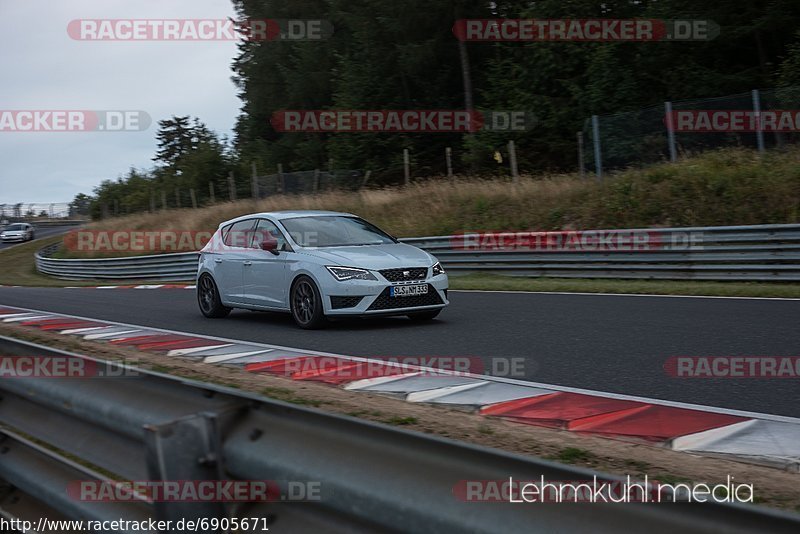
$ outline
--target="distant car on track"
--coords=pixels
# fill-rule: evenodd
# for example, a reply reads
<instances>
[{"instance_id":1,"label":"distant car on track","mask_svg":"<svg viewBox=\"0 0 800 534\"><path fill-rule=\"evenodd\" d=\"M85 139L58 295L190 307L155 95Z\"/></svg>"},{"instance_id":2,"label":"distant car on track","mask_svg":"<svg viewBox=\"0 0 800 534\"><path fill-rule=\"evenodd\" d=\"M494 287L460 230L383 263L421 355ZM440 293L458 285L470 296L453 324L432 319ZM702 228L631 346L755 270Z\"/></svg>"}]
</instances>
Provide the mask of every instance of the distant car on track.
<instances>
[{"instance_id":1,"label":"distant car on track","mask_svg":"<svg viewBox=\"0 0 800 534\"><path fill-rule=\"evenodd\" d=\"M368 222L352 214L324 211L283 211L247 215L222 223L210 241L201 251L197 276L197 297L201 312L207 317L225 317L234 308L290 312L299 327L307 329L320 328L329 318L344 316L405 315L414 320L432 320L448 305L448 276L434 256L416 247L402 243Z\"/></svg>"},{"instance_id":2,"label":"distant car on track","mask_svg":"<svg viewBox=\"0 0 800 534\"><path fill-rule=\"evenodd\" d=\"M5 227L0 233L0 241L5 242L10 242L14 241L23 242L33 240L35 237L35 231L32 225L27 223L14 223Z\"/></svg>"}]
</instances>

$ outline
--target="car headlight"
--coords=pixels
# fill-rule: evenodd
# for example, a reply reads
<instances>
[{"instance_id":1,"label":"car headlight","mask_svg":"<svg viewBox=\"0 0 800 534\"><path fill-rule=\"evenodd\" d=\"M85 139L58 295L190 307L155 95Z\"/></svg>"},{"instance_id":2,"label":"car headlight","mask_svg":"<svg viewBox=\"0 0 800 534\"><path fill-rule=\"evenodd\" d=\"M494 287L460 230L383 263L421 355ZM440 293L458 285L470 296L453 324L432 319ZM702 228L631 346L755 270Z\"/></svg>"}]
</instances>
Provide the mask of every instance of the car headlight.
<instances>
[{"instance_id":1,"label":"car headlight","mask_svg":"<svg viewBox=\"0 0 800 534\"><path fill-rule=\"evenodd\" d=\"M356 280L377 280L377 278L368 270L358 268L331 266L326 266L329 272L339 281Z\"/></svg>"},{"instance_id":2,"label":"car headlight","mask_svg":"<svg viewBox=\"0 0 800 534\"><path fill-rule=\"evenodd\" d=\"M440 262L438 262L432 266L432 275L434 276L442 274L445 274L445 271L442 266Z\"/></svg>"}]
</instances>

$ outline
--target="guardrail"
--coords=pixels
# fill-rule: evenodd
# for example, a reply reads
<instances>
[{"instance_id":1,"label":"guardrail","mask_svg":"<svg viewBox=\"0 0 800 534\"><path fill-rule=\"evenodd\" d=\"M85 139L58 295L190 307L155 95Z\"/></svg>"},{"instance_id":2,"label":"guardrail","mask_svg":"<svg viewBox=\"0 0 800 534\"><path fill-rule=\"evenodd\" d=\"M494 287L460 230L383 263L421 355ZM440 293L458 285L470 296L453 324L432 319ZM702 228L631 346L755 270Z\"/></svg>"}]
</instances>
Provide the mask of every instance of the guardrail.
<instances>
[{"instance_id":1,"label":"guardrail","mask_svg":"<svg viewBox=\"0 0 800 534\"><path fill-rule=\"evenodd\" d=\"M231 517L270 517L270 527L280 532L324 531L329 532L617 532L639 523L654 532L798 532L800 516L746 505L677 502L573 505L553 503L518 504L471 502L458 498L454 488L465 481L543 480L548 481L624 481L608 475L305 408L230 389L138 369L0 336L0 354L76 359L100 375L94 378L7 378L0 381L0 479L19 493L15 502L40 502L27 517L51 513L74 519L191 520ZM304 502L275 501L250 503L190 502L150 502L144 499L121 502L85 502L66 490L81 481L184 481L217 480L315 482L320 499ZM0 515L5 502L0 495Z\"/></svg>"},{"instance_id":2,"label":"guardrail","mask_svg":"<svg viewBox=\"0 0 800 534\"><path fill-rule=\"evenodd\" d=\"M649 247L639 250L622 250L558 247L554 248L515 246L511 248L472 246L471 241L477 234L407 238L400 240L427 250L436 256L452 274L483 272L520 276L536 276L572 278L785 281L800 281L800 224L731 226L597 231L607 235L635 233L650 238ZM198 253L169 254L107 259L55 259L47 256L56 248L47 248L36 254L36 264L40 272L66 279L91 279L179 281L195 279Z\"/></svg>"}]
</instances>

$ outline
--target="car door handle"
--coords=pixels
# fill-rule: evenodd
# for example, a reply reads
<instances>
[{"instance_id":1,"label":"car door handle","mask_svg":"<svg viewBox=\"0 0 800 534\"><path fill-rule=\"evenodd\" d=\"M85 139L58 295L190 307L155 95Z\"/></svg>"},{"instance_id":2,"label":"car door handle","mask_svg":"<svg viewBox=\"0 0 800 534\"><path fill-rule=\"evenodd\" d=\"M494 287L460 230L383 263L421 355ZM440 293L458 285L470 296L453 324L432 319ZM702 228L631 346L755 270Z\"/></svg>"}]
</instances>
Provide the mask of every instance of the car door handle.
<instances>
[{"instance_id":1,"label":"car door handle","mask_svg":"<svg viewBox=\"0 0 800 534\"><path fill-rule=\"evenodd\" d=\"M248 266L252 265L252 262L250 261L244 261L243 264L244 266Z\"/></svg>"},{"instance_id":2,"label":"car door handle","mask_svg":"<svg viewBox=\"0 0 800 534\"><path fill-rule=\"evenodd\" d=\"M223 260L220 258L214 258L215 263L222 263Z\"/></svg>"}]
</instances>

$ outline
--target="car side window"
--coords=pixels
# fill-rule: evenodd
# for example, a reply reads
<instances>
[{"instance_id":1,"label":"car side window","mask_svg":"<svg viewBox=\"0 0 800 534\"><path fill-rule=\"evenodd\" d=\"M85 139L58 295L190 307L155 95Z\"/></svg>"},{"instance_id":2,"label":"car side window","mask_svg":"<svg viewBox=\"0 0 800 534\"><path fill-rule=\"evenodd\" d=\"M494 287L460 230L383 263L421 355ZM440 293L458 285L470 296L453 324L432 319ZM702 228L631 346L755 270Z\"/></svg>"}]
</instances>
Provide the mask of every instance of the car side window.
<instances>
[{"instance_id":1,"label":"car side window","mask_svg":"<svg viewBox=\"0 0 800 534\"><path fill-rule=\"evenodd\" d=\"M287 241L275 224L268 220L264 219L260 219L253 233L250 243L251 248L259 248L264 236L268 233L277 240L278 244L277 250L284 251L288 249Z\"/></svg>"},{"instance_id":2,"label":"car side window","mask_svg":"<svg viewBox=\"0 0 800 534\"><path fill-rule=\"evenodd\" d=\"M237 222L231 225L228 231L224 235L223 241L226 246L244 248L248 246L248 241L254 226L255 222L254 218Z\"/></svg>"}]
</instances>

